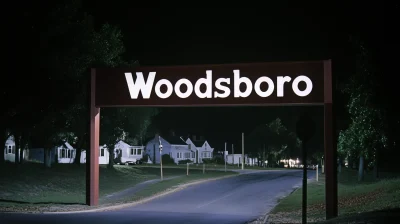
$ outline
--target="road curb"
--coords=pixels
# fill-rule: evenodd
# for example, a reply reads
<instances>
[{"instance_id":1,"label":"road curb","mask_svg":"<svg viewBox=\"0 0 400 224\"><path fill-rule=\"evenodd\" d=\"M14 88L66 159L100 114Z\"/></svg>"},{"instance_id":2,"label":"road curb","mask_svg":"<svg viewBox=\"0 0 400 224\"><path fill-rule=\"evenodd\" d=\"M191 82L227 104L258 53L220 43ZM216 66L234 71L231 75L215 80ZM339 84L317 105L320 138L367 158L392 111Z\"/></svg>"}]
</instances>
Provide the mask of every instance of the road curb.
<instances>
[{"instance_id":1,"label":"road curb","mask_svg":"<svg viewBox=\"0 0 400 224\"><path fill-rule=\"evenodd\" d=\"M9 213L18 214L74 214L81 213L100 212L116 210L129 207L135 206L140 204L145 203L150 201L167 195L184 189L190 186L191 186L211 181L219 180L234 177L239 175L241 174L235 174L231 175L228 175L220 177L205 179L203 179L182 184L175 186L177 187L170 188L151 196L142 199L134 202L127 203L115 205L107 206L99 208L91 209L76 211L52 212L34 212L30 211L22 212L16 212L12 211L8 212L0 212L0 213L5 214Z\"/></svg>"}]
</instances>

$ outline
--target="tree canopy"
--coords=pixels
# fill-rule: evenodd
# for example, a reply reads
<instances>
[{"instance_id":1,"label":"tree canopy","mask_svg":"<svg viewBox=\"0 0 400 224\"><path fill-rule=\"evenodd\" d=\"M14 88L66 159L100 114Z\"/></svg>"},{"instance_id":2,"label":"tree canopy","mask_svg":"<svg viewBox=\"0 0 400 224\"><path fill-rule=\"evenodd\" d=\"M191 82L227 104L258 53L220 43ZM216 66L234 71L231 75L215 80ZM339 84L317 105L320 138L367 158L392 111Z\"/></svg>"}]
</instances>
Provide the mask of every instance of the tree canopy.
<instances>
[{"instance_id":1,"label":"tree canopy","mask_svg":"<svg viewBox=\"0 0 400 224\"><path fill-rule=\"evenodd\" d=\"M117 27L110 24L102 24L99 29L95 29L92 17L82 10L80 1L69 1L65 3L57 3L51 4L50 10L45 12L41 18L34 21L26 21L25 32L30 45L36 46L36 51L32 58L32 63L24 69L35 75L32 85L17 92L10 88L3 92L11 102L11 105L19 105L12 108L2 115L1 119L8 122L1 122L1 139L3 143L9 135L20 135L29 136L44 148L54 147L59 141L68 139L74 143L79 150L88 148L89 100L90 68L101 67L128 67L137 66L138 62L133 60L129 61L123 59L122 55L125 51L121 30ZM101 143L106 144L114 143L124 134L138 143L139 138L145 135L155 110L146 108L109 108L101 110ZM26 96L28 103L18 104L16 100L22 96Z\"/></svg>"}]
</instances>

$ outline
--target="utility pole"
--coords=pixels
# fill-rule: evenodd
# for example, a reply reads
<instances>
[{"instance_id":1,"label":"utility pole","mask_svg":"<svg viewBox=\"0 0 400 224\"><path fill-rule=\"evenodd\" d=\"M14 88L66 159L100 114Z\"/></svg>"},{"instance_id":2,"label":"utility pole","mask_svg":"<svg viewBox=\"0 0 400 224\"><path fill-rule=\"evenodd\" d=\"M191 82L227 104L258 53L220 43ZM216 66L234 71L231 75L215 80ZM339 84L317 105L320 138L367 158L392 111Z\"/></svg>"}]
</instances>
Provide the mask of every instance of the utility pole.
<instances>
[{"instance_id":1,"label":"utility pole","mask_svg":"<svg viewBox=\"0 0 400 224\"><path fill-rule=\"evenodd\" d=\"M160 159L160 172L161 180L163 180L163 175L162 160L162 149L163 147L161 143L161 139L159 135L159 143Z\"/></svg>"},{"instance_id":2,"label":"utility pole","mask_svg":"<svg viewBox=\"0 0 400 224\"><path fill-rule=\"evenodd\" d=\"M244 133L242 133L242 170L244 170L244 160L245 162L244 153Z\"/></svg>"},{"instance_id":3,"label":"utility pole","mask_svg":"<svg viewBox=\"0 0 400 224\"><path fill-rule=\"evenodd\" d=\"M232 144L232 165L234 165L234 144Z\"/></svg>"},{"instance_id":4,"label":"utility pole","mask_svg":"<svg viewBox=\"0 0 400 224\"><path fill-rule=\"evenodd\" d=\"M227 166L226 168L227 162L227 160L226 162L227 158L226 153L227 144L225 141L225 149L223 155L224 155L225 167L225 173L226 171Z\"/></svg>"}]
</instances>

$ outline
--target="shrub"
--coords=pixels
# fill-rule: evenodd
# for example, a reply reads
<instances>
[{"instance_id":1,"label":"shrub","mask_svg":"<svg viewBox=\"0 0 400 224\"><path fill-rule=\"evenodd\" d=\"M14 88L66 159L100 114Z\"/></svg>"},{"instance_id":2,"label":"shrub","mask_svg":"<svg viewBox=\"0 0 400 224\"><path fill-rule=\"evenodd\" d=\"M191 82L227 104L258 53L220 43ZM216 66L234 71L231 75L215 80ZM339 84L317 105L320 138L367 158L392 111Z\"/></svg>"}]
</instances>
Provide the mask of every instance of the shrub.
<instances>
[{"instance_id":1,"label":"shrub","mask_svg":"<svg viewBox=\"0 0 400 224\"><path fill-rule=\"evenodd\" d=\"M175 164L175 163L174 159L169 156L171 155L165 154L163 155L162 156L162 163L165 164Z\"/></svg>"},{"instance_id":2,"label":"shrub","mask_svg":"<svg viewBox=\"0 0 400 224\"><path fill-rule=\"evenodd\" d=\"M178 161L178 164L184 164L191 163L193 162L189 159L185 159L187 160L182 160Z\"/></svg>"},{"instance_id":3,"label":"shrub","mask_svg":"<svg viewBox=\"0 0 400 224\"><path fill-rule=\"evenodd\" d=\"M150 155L147 154L143 155L143 157L139 160L143 163L147 163L149 158L149 156Z\"/></svg>"}]
</instances>

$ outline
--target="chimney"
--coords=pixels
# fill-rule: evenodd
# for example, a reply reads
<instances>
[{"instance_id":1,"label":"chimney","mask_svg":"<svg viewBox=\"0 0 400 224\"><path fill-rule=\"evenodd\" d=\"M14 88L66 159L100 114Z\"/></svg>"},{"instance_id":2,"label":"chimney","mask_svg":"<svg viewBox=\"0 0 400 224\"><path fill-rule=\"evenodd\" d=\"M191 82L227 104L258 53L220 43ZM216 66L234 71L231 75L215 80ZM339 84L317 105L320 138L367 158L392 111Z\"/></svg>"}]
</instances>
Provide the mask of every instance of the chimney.
<instances>
[{"instance_id":1,"label":"chimney","mask_svg":"<svg viewBox=\"0 0 400 224\"><path fill-rule=\"evenodd\" d=\"M193 141L196 141L196 135L193 135L192 139L193 137Z\"/></svg>"},{"instance_id":2,"label":"chimney","mask_svg":"<svg viewBox=\"0 0 400 224\"><path fill-rule=\"evenodd\" d=\"M159 139L159 134L157 134L159 133L155 134L155 140L158 141Z\"/></svg>"}]
</instances>

